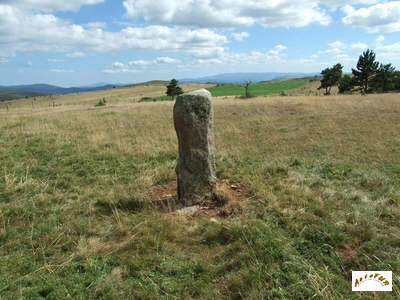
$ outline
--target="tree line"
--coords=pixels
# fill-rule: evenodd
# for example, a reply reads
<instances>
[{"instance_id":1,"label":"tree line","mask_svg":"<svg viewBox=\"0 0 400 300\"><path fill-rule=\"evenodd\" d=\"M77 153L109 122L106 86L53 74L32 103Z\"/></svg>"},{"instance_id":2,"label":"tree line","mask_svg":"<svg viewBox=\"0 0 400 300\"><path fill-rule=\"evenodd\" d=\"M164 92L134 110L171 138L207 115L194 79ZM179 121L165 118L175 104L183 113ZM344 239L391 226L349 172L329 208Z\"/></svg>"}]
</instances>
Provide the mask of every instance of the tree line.
<instances>
[{"instance_id":1,"label":"tree line","mask_svg":"<svg viewBox=\"0 0 400 300\"><path fill-rule=\"evenodd\" d=\"M376 53L372 50L368 49L360 55L355 70L353 67L351 75L343 75L343 66L339 63L330 68L323 69L321 73L322 77L320 87L317 89L325 89L325 95L330 95L333 86L338 86L339 93L343 94L356 92L360 92L363 94L388 92L400 90L400 72L395 69L391 63L387 64L383 64L376 61Z\"/></svg>"}]
</instances>

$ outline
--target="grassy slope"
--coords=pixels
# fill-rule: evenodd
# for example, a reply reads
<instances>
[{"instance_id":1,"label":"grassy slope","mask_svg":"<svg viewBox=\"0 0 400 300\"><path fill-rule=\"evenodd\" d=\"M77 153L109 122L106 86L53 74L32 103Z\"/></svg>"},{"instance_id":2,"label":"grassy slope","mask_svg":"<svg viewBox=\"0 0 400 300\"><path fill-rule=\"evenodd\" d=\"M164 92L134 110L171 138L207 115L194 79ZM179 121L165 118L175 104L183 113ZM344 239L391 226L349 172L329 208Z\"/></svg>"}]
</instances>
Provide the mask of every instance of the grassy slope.
<instances>
[{"instance_id":1,"label":"grassy slope","mask_svg":"<svg viewBox=\"0 0 400 300\"><path fill-rule=\"evenodd\" d=\"M257 96L262 95L277 94L281 92L289 90L298 88L305 85L308 81L304 79L293 79L295 80L290 80L272 81L256 83L251 84L249 88L251 95ZM207 89L212 93L213 96L228 96L245 95L245 90L243 85L235 84L225 84L223 85L218 85Z\"/></svg>"},{"instance_id":2,"label":"grassy slope","mask_svg":"<svg viewBox=\"0 0 400 300\"><path fill-rule=\"evenodd\" d=\"M117 97L124 92L113 91L114 95L107 95L108 105L102 108L92 108L100 95L96 93L62 98L65 106L49 109L46 103L32 110L28 102L19 104L10 114L0 111L0 297L5 299L46 297L50 299L73 298L202 298L276 298L298 299L353 298L374 299L378 294L351 294L351 270L394 270L395 292L378 295L387 299L399 297L400 217L400 105L397 95L346 96L336 97L275 97L246 100L215 100L215 109L218 177L244 184L250 197L246 200L247 214L215 223L206 218L189 220L150 209L142 209L137 205L141 192L155 185L173 182L177 151L176 138L172 121L172 103L137 103Z\"/></svg>"},{"instance_id":3,"label":"grassy slope","mask_svg":"<svg viewBox=\"0 0 400 300\"><path fill-rule=\"evenodd\" d=\"M32 92L13 91L0 91L0 101L3 101L17 99L21 98L38 96L42 96L43 94Z\"/></svg>"},{"instance_id":4,"label":"grassy slope","mask_svg":"<svg viewBox=\"0 0 400 300\"><path fill-rule=\"evenodd\" d=\"M60 105L63 110L73 110L92 109L101 99L106 98L106 101L112 106L123 106L128 104L137 102L144 97L157 97L161 95L165 95L166 87L158 82L155 84L147 83L128 87L88 92L63 95L52 95L37 97L34 106L34 111L42 110L46 110L55 105L58 109ZM15 111L19 112L24 111L32 111L32 99L17 99L19 100L9 102L11 111ZM185 92L201 88L207 88L213 85L205 84L187 84L181 86ZM6 111L6 102L0 104L0 111Z\"/></svg>"}]
</instances>

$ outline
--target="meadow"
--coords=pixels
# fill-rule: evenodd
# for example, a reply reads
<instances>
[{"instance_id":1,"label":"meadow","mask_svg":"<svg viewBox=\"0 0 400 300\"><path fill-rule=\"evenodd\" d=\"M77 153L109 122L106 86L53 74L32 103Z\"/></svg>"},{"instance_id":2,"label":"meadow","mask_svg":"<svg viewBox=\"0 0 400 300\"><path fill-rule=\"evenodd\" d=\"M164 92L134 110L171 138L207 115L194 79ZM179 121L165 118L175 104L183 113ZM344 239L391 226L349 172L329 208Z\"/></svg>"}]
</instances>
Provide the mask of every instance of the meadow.
<instances>
[{"instance_id":1,"label":"meadow","mask_svg":"<svg viewBox=\"0 0 400 300\"><path fill-rule=\"evenodd\" d=\"M398 299L400 295L400 103L398 94L338 96L304 96L315 93L304 86L288 91L294 96L275 96L238 99L231 97L214 97L217 176L231 186L239 188L241 196L212 214L185 216L159 209L148 201L149 192L166 190L173 193L177 155L177 141L172 118L173 102L137 103L143 97L158 97L166 91L163 85L124 88L70 95L37 98L34 103L29 99L13 101L9 113L0 102L0 299L311 299ZM351 293L351 270L393 270L393 293ZM102 97L107 99L107 106L94 107ZM211 85L182 86L190 90Z\"/></svg>"},{"instance_id":2,"label":"meadow","mask_svg":"<svg viewBox=\"0 0 400 300\"><path fill-rule=\"evenodd\" d=\"M313 94L318 95L318 90L314 91L315 82L320 82L312 77L307 79L289 79L272 81L253 83L249 84L249 91L250 97L258 96L277 95L289 95L294 92L297 96L300 90L308 91L309 95ZM244 84L218 84L207 87L206 89L209 90L213 97L232 96L240 97L244 98L245 92ZM139 102L173 101L173 99L169 96L163 95L155 97L143 97Z\"/></svg>"},{"instance_id":3,"label":"meadow","mask_svg":"<svg viewBox=\"0 0 400 300\"><path fill-rule=\"evenodd\" d=\"M282 80L253 83L249 84L249 91L250 95L255 96L284 93L286 95L286 91L298 88L303 86L309 81L305 79L291 79L289 80ZM237 84L221 84L208 88L208 89L214 97L223 96L245 96L245 90L243 85Z\"/></svg>"}]
</instances>

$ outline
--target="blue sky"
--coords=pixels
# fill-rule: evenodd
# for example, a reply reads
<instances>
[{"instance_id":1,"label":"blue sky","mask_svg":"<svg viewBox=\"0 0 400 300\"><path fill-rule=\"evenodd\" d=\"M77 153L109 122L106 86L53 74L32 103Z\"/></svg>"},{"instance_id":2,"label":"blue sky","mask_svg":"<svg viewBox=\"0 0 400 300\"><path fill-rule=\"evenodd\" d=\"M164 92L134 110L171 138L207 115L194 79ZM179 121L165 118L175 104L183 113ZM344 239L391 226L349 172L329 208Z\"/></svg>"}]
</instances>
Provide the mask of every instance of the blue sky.
<instances>
[{"instance_id":1,"label":"blue sky","mask_svg":"<svg viewBox=\"0 0 400 300\"><path fill-rule=\"evenodd\" d=\"M391 64L400 69L400 1L360 0L322 0L318 1L302 0L85 0L0 0L0 85L46 83L64 86L80 86L99 82L118 83L131 83L157 79L197 77L228 72L317 72L340 61L348 72L354 67L360 54L368 48L376 52L378 61Z\"/></svg>"}]
</instances>

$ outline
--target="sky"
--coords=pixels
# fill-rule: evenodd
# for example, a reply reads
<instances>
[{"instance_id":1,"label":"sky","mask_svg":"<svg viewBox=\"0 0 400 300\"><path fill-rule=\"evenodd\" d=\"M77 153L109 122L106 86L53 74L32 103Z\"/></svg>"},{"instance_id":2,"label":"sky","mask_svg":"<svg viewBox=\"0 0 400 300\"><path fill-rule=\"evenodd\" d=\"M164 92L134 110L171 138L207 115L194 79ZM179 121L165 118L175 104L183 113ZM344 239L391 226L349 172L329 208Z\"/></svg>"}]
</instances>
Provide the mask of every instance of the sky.
<instances>
[{"instance_id":1,"label":"sky","mask_svg":"<svg viewBox=\"0 0 400 300\"><path fill-rule=\"evenodd\" d=\"M400 1L370 0L216 0L0 0L0 85L47 83L66 87L87 85L101 82L125 84L159 79L166 80L173 78L194 78L222 73L243 72L293 72L318 73L323 69L340 62L349 73L362 52L369 48L375 51L377 60L383 63L391 63L400 70Z\"/></svg>"}]
</instances>

